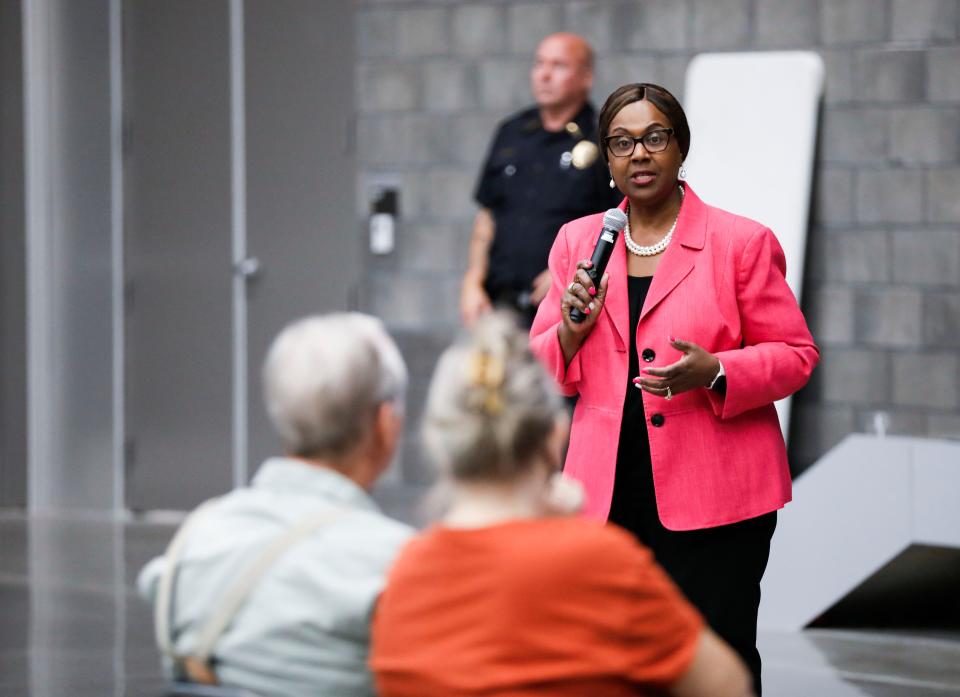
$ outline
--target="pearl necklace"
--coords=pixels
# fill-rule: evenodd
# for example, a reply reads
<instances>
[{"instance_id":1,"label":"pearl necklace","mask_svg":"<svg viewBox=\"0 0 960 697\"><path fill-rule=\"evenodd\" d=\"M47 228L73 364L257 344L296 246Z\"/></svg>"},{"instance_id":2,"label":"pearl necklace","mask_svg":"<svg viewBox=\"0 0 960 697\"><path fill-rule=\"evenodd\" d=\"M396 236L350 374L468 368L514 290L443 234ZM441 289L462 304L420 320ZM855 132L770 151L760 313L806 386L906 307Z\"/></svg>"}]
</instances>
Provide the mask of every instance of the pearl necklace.
<instances>
[{"instance_id":1,"label":"pearl necklace","mask_svg":"<svg viewBox=\"0 0 960 697\"><path fill-rule=\"evenodd\" d=\"M624 241L629 251L634 254L640 256L654 256L659 254L665 250L671 240L679 218L680 209L678 208L677 216L669 230L663 238L653 245L647 246L642 246L638 244L632 239L629 218L629 206L627 212L627 221L625 229ZM681 208L684 196L684 191L682 186L678 184L681 200Z\"/></svg>"}]
</instances>

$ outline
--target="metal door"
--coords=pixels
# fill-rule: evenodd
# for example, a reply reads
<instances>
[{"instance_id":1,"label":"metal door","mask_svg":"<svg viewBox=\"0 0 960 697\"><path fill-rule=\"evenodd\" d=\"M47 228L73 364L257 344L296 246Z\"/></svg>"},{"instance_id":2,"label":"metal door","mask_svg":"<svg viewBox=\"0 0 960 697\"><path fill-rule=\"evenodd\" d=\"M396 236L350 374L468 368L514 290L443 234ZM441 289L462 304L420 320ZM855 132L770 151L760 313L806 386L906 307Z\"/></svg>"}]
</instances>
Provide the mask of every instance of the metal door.
<instances>
[{"instance_id":1,"label":"metal door","mask_svg":"<svg viewBox=\"0 0 960 697\"><path fill-rule=\"evenodd\" d=\"M248 285L248 373L249 473L266 455L277 452L278 442L269 425L262 403L260 368L271 339L289 320L309 314L348 309L354 302L359 283L360 249L354 213L355 160L348 137L353 114L353 80L348 78L354 72L353 11L351 0L247 0L244 21L245 43L247 252L260 261L260 272Z\"/></svg>"},{"instance_id":2,"label":"metal door","mask_svg":"<svg viewBox=\"0 0 960 697\"><path fill-rule=\"evenodd\" d=\"M231 184L230 46L229 8L226 0L149 0L124 3L124 106L127 125L124 168L126 301L126 502L130 509L188 509L207 497L227 491L232 485L232 459Z\"/></svg>"},{"instance_id":3,"label":"metal door","mask_svg":"<svg viewBox=\"0 0 960 697\"><path fill-rule=\"evenodd\" d=\"M125 3L125 109L129 123L125 178L127 298L127 502L130 509L187 508L248 478L262 459L279 448L262 405L260 367L270 341L288 321L307 314L347 309L359 291L360 246L353 213L355 166L350 140L354 88L343 76L353 73L353 9L351 1L261 0L204 2L155 0ZM250 275L232 281L233 268L245 269Z\"/></svg>"}]
</instances>

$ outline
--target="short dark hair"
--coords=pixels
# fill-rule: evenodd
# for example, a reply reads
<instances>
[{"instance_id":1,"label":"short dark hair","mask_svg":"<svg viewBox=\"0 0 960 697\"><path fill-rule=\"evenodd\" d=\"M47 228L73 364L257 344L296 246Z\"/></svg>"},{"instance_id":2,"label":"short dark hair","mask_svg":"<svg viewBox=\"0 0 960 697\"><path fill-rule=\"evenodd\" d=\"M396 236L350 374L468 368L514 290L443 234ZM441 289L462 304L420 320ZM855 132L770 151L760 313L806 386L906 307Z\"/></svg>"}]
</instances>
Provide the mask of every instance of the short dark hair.
<instances>
[{"instance_id":1,"label":"short dark hair","mask_svg":"<svg viewBox=\"0 0 960 697\"><path fill-rule=\"evenodd\" d=\"M689 152L690 140L690 130L684 110L677 99L664 87L649 83L635 83L620 86L606 99L599 116L599 140L602 157L607 161L608 155L603 141L609 134L610 125L616 115L627 105L636 102L646 100L650 102L668 118L674 130L674 135L684 160Z\"/></svg>"}]
</instances>

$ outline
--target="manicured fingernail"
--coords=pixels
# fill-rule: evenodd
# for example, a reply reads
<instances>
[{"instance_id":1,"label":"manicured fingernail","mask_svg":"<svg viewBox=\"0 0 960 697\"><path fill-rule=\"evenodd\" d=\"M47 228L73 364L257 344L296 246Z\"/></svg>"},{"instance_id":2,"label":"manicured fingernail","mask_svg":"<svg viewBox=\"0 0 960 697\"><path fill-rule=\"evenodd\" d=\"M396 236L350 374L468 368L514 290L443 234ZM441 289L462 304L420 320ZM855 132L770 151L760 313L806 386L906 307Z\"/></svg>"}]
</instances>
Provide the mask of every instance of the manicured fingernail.
<instances>
[{"instance_id":1,"label":"manicured fingernail","mask_svg":"<svg viewBox=\"0 0 960 697\"><path fill-rule=\"evenodd\" d=\"M585 307L584 313L587 315L591 314L591 308L589 305L586 309Z\"/></svg>"},{"instance_id":2,"label":"manicured fingernail","mask_svg":"<svg viewBox=\"0 0 960 697\"><path fill-rule=\"evenodd\" d=\"M676 340L675 337L671 336L668 336L668 341L673 342Z\"/></svg>"},{"instance_id":3,"label":"manicured fingernail","mask_svg":"<svg viewBox=\"0 0 960 697\"><path fill-rule=\"evenodd\" d=\"M636 388L641 390L642 392L642 388L641 384L635 382L634 385Z\"/></svg>"},{"instance_id":4,"label":"manicured fingernail","mask_svg":"<svg viewBox=\"0 0 960 697\"><path fill-rule=\"evenodd\" d=\"M641 373L648 375L650 374L649 371L650 370L646 368L642 368L644 369L641 369Z\"/></svg>"},{"instance_id":5,"label":"manicured fingernail","mask_svg":"<svg viewBox=\"0 0 960 697\"><path fill-rule=\"evenodd\" d=\"M638 376L638 377L633 378L633 382L634 384L638 384L642 378Z\"/></svg>"},{"instance_id":6,"label":"manicured fingernail","mask_svg":"<svg viewBox=\"0 0 960 697\"><path fill-rule=\"evenodd\" d=\"M594 287L590 287L589 289L589 293L591 296L595 296L597 291L596 290Z\"/></svg>"}]
</instances>

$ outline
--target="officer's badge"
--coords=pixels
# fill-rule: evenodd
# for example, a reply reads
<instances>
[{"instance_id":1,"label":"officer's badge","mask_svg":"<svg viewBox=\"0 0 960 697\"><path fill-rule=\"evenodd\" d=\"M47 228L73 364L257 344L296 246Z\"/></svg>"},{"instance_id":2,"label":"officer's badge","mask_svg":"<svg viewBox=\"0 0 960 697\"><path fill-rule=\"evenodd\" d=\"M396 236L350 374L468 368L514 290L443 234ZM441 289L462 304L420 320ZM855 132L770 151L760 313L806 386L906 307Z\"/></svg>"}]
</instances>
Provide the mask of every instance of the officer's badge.
<instances>
[{"instance_id":1,"label":"officer's badge","mask_svg":"<svg viewBox=\"0 0 960 697\"><path fill-rule=\"evenodd\" d=\"M574 122L568 122L565 127L566 131L578 141L570 152L564 154L565 161L560 162L563 168L567 168L572 163L575 168L582 170L590 167L596 160L599 154L599 147L594 143L585 139L584 135L578 124Z\"/></svg>"},{"instance_id":2,"label":"officer's badge","mask_svg":"<svg viewBox=\"0 0 960 697\"><path fill-rule=\"evenodd\" d=\"M572 158L572 163L576 168L581 170L589 168L596 160L599 154L599 149L597 145L591 141L585 140L580 140L573 148L571 152Z\"/></svg>"}]
</instances>

